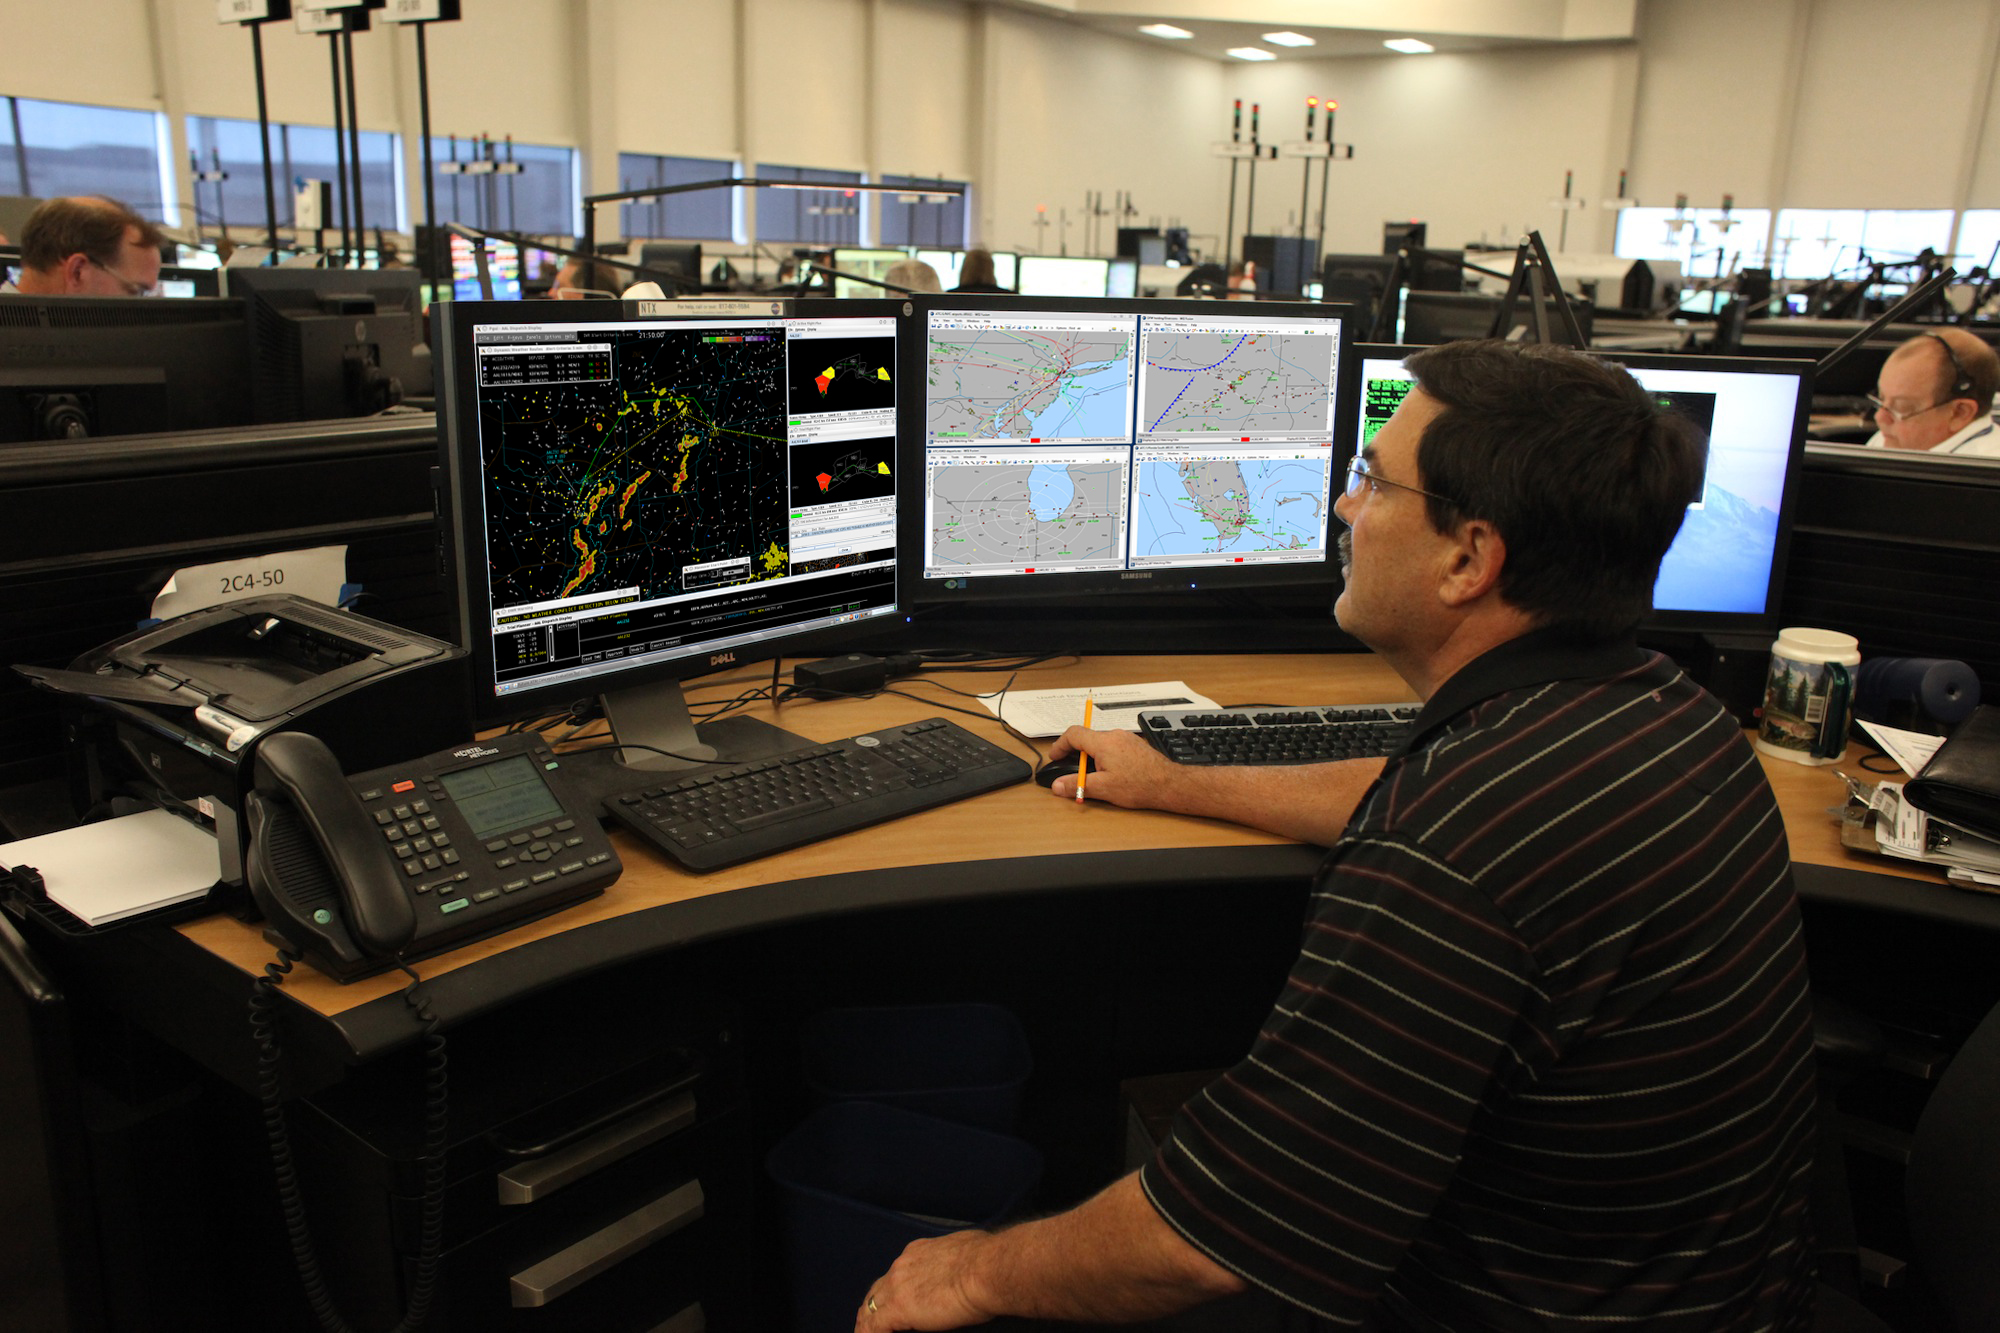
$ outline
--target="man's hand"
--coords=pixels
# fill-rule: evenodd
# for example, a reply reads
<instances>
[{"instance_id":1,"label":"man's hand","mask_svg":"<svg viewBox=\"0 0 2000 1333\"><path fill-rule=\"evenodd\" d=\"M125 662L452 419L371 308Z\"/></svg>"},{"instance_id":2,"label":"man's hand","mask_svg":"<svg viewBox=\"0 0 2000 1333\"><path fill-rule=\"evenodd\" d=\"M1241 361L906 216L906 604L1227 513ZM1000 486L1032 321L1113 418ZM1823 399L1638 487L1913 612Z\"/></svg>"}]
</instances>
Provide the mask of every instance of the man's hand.
<instances>
[{"instance_id":1,"label":"man's hand","mask_svg":"<svg viewBox=\"0 0 2000 1333\"><path fill-rule=\"evenodd\" d=\"M1082 751L1092 757L1085 797L1132 809L1151 809L1215 818L1322 846L1333 845L1365 792L1385 766L1382 759L1348 760L1296 766L1204 766L1175 764L1135 733L1072 726L1052 746L1051 759ZM1058 777L1049 790L1057 797L1074 801L1077 785L1075 777Z\"/></svg>"},{"instance_id":2,"label":"man's hand","mask_svg":"<svg viewBox=\"0 0 2000 1333\"><path fill-rule=\"evenodd\" d=\"M989 1321L994 1313L980 1309L969 1292L977 1252L995 1239L989 1232L963 1231L938 1238L913 1241L885 1274L872 1285L856 1316L855 1333L881 1333L888 1330L933 1330L954 1329Z\"/></svg>"}]
</instances>

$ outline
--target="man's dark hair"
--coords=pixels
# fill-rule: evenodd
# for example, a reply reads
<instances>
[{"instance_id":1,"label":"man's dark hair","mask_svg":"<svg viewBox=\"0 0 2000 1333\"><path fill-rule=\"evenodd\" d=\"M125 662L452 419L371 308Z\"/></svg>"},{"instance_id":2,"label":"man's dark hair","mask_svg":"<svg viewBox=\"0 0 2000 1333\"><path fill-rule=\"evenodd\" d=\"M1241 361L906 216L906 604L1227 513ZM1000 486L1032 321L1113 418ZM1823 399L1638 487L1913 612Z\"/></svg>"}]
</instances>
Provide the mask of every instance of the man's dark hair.
<instances>
[{"instance_id":1,"label":"man's dark hair","mask_svg":"<svg viewBox=\"0 0 2000 1333\"><path fill-rule=\"evenodd\" d=\"M1483 340L1446 344L1415 353L1406 363L1426 394L1444 406L1418 443L1419 484L1445 498L1425 500L1430 521L1442 533L1466 518L1484 519L1498 529L1507 550L1498 588L1504 600L1546 626L1595 640L1629 633L1648 612L1660 562L1703 483L1703 448L1697 426L1662 408L1623 368L1568 348Z\"/></svg>"},{"instance_id":2,"label":"man's dark hair","mask_svg":"<svg viewBox=\"0 0 2000 1333\"><path fill-rule=\"evenodd\" d=\"M965 252L959 274L959 281L963 284L998 285L997 272L992 254L984 248L975 248Z\"/></svg>"},{"instance_id":3,"label":"man's dark hair","mask_svg":"<svg viewBox=\"0 0 2000 1333\"><path fill-rule=\"evenodd\" d=\"M56 269L72 254L82 253L101 266L115 270L121 259L129 230L137 229L137 244L158 249L165 239L156 225L117 200L92 196L53 198L36 207L24 225L21 241L22 266L42 273Z\"/></svg>"}]
</instances>

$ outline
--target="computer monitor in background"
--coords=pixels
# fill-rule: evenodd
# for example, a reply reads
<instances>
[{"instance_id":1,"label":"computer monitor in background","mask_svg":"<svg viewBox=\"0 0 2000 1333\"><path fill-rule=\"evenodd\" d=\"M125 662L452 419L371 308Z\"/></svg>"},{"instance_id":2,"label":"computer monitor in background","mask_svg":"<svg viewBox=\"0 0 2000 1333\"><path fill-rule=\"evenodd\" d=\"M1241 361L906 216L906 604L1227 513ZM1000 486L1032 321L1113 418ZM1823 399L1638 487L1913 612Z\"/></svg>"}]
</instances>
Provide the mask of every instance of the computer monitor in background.
<instances>
[{"instance_id":1,"label":"computer monitor in background","mask_svg":"<svg viewBox=\"0 0 2000 1333\"><path fill-rule=\"evenodd\" d=\"M1412 290L1405 292L1402 311L1402 341L1409 344L1430 344L1489 337L1505 296L1471 292L1447 292ZM1532 331L1534 320L1533 297L1524 295L1516 299L1507 336L1518 336L1512 330ZM1594 320L1593 307L1586 301L1572 298L1569 303L1586 341L1592 335ZM1562 337L1566 329L1553 296L1543 304L1552 338Z\"/></svg>"},{"instance_id":2,"label":"computer monitor in background","mask_svg":"<svg viewBox=\"0 0 2000 1333\"><path fill-rule=\"evenodd\" d=\"M997 285L1018 292L1018 256L1015 252L993 251L992 256L995 267L995 280Z\"/></svg>"},{"instance_id":3,"label":"computer monitor in background","mask_svg":"<svg viewBox=\"0 0 2000 1333\"><path fill-rule=\"evenodd\" d=\"M1707 441L1704 488L1663 561L1654 594L1653 629L1743 633L1775 626L1790 541L1790 518L1812 392L1812 367L1810 362L1660 354L1625 354L1606 358L1625 366L1645 389L1701 427ZM1344 440L1357 453L1392 415L1413 383L1402 362L1420 347L1359 344L1354 350L1355 407Z\"/></svg>"},{"instance_id":4,"label":"computer monitor in background","mask_svg":"<svg viewBox=\"0 0 2000 1333\"><path fill-rule=\"evenodd\" d=\"M424 342L422 279L417 269L362 270L241 268L229 270L229 292L244 299L254 421L261 422L312 421L374 414L408 397L428 398L432 382L430 351Z\"/></svg>"},{"instance_id":5,"label":"computer monitor in background","mask_svg":"<svg viewBox=\"0 0 2000 1333\"><path fill-rule=\"evenodd\" d=\"M1371 323L1382 299L1395 263L1394 256L1362 254L1328 254L1322 258L1320 270L1321 288L1318 299L1327 302L1354 306L1365 324Z\"/></svg>"},{"instance_id":6,"label":"computer monitor in background","mask_svg":"<svg viewBox=\"0 0 2000 1333\"><path fill-rule=\"evenodd\" d=\"M909 252L898 249L874 249L838 248L833 251L832 267L842 272L884 281L891 266L910 258ZM896 295L887 289L866 283L837 278L834 282L834 295L843 298L886 298Z\"/></svg>"},{"instance_id":7,"label":"computer monitor in background","mask_svg":"<svg viewBox=\"0 0 2000 1333\"><path fill-rule=\"evenodd\" d=\"M660 285L667 296L699 293L702 279L702 247L697 243L659 242L644 242L640 248L639 265L652 272L675 276L683 280L679 285L663 280ZM646 274L632 274L627 281L657 280Z\"/></svg>"},{"instance_id":8,"label":"computer monitor in background","mask_svg":"<svg viewBox=\"0 0 2000 1333\"><path fill-rule=\"evenodd\" d=\"M244 424L251 418L244 364L245 318L243 303L237 300L11 296L0 299L0 442L193 430Z\"/></svg>"},{"instance_id":9,"label":"computer monitor in background","mask_svg":"<svg viewBox=\"0 0 2000 1333\"><path fill-rule=\"evenodd\" d=\"M221 289L219 270L209 267L186 267L176 265L161 267L159 279L159 296L175 298L202 297L220 297Z\"/></svg>"},{"instance_id":10,"label":"computer monitor in background","mask_svg":"<svg viewBox=\"0 0 2000 1333\"><path fill-rule=\"evenodd\" d=\"M1138 262L1132 258L1117 258L1109 261L1106 295L1115 298L1131 298L1137 296Z\"/></svg>"},{"instance_id":11,"label":"computer monitor in background","mask_svg":"<svg viewBox=\"0 0 2000 1333\"><path fill-rule=\"evenodd\" d=\"M475 241L455 233L449 236L453 299L470 301L483 299L518 300L522 294L520 249L511 243L488 238L479 243L485 251L488 281L481 283ZM490 285L490 298L485 289Z\"/></svg>"},{"instance_id":12,"label":"computer monitor in background","mask_svg":"<svg viewBox=\"0 0 2000 1333\"><path fill-rule=\"evenodd\" d=\"M1351 333L1342 309L1312 305L1162 299L1100 300L950 296L920 298L903 374L925 394L903 414L904 588L910 602L943 606L996 598L1244 587L1327 580L1338 384Z\"/></svg>"},{"instance_id":13,"label":"computer monitor in background","mask_svg":"<svg viewBox=\"0 0 2000 1333\"><path fill-rule=\"evenodd\" d=\"M579 699L601 695L628 767L673 766L665 754L753 760L796 739L740 719L692 725L680 681L812 647L849 647L867 624L895 613L897 342L902 301L787 302L783 316L726 319L708 315L638 318L632 302L449 306L440 322L440 435L448 476L448 514L461 639L471 654L474 720L485 725L567 709Z\"/></svg>"},{"instance_id":14,"label":"computer monitor in background","mask_svg":"<svg viewBox=\"0 0 2000 1333\"><path fill-rule=\"evenodd\" d=\"M1017 282L1001 282L1022 294L1035 296L1092 298L1106 296L1109 280L1109 261L1096 258L1040 256L1020 256Z\"/></svg>"},{"instance_id":15,"label":"computer monitor in background","mask_svg":"<svg viewBox=\"0 0 2000 1333\"><path fill-rule=\"evenodd\" d=\"M948 290L958 285L965 252L958 250L942 250L920 249L915 252L915 258L930 265L938 275L943 289Z\"/></svg>"}]
</instances>

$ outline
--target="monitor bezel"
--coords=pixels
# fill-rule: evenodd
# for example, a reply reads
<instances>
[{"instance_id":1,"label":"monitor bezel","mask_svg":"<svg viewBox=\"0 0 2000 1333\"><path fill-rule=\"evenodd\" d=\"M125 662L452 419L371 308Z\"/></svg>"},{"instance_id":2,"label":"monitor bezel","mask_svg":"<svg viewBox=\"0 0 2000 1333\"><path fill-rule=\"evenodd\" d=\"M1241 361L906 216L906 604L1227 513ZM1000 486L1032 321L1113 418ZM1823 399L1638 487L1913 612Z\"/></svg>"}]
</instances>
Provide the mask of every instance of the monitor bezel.
<instances>
[{"instance_id":1,"label":"monitor bezel","mask_svg":"<svg viewBox=\"0 0 2000 1333\"><path fill-rule=\"evenodd\" d=\"M899 623L900 597L867 619L848 624L774 631L771 639L716 652L712 646L693 645L685 654L622 665L588 679L563 679L500 695L495 688L495 652L489 628L492 600L485 562L472 556L486 544L479 467L470 464L479 442L466 428L472 380L472 332L475 325L650 320L678 323L750 318L895 317L899 352L910 331L908 303L900 300L808 299L758 301L764 311L750 316L739 309L704 311L695 303L602 299L571 302L446 302L435 308L439 367L438 436L441 483L441 527L452 622L468 654L467 687L474 724L484 728L559 711L578 700L635 687L674 683L784 657L817 656L876 643ZM891 578L900 577L902 544L898 539ZM902 514L899 497L894 511L899 528Z\"/></svg>"},{"instance_id":2,"label":"monitor bezel","mask_svg":"<svg viewBox=\"0 0 2000 1333\"><path fill-rule=\"evenodd\" d=\"M916 400L899 400L898 461L899 597L912 609L971 605L984 601L1016 602L1036 598L1169 594L1199 595L1310 584L1332 586L1338 579L1335 547L1338 520L1331 512L1338 479L1329 479L1327 549L1320 560L1227 565L1196 569L1126 569L977 577L928 577L925 573L924 435L929 413ZM1338 458L1340 423L1351 414L1345 403L1357 319L1352 307L1302 301L1254 303L1180 298L1051 298L949 294L913 297L914 321L901 349L903 383L919 385L926 379L928 314L935 309L1029 315L1038 312L1119 313L1339 320L1332 449Z\"/></svg>"},{"instance_id":3,"label":"monitor bezel","mask_svg":"<svg viewBox=\"0 0 2000 1333\"><path fill-rule=\"evenodd\" d=\"M1725 357L1695 353L1623 352L1605 349L1590 353L1607 362L1638 369L1665 369L1798 376L1798 385L1764 609L1760 612L1652 609L1641 623L1641 631L1708 634L1759 633L1777 629L1790 557L1793 520L1801 480L1814 378L1814 362L1805 359ZM1443 344L1381 344L1356 342L1348 363L1346 394L1348 408L1340 423L1342 457L1352 457L1358 450L1363 364L1372 360L1394 359L1399 363L1411 355Z\"/></svg>"}]
</instances>

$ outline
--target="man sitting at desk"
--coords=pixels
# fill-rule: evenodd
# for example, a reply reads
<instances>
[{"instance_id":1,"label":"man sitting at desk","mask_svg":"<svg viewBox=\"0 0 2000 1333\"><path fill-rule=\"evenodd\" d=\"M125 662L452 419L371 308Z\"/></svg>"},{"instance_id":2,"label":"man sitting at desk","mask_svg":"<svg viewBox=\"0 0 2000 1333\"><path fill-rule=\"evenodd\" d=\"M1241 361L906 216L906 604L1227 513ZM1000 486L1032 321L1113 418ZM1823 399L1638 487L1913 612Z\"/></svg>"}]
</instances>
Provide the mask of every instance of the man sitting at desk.
<instances>
[{"instance_id":1,"label":"man sitting at desk","mask_svg":"<svg viewBox=\"0 0 2000 1333\"><path fill-rule=\"evenodd\" d=\"M1897 347L1885 361L1872 401L1877 432L1868 442L1868 447L1927 452L1940 455L2000 457L2000 434L1992 415L1996 388L2000 388L2000 357L1983 339L1963 329L1945 328L1913 337Z\"/></svg>"},{"instance_id":2,"label":"man sitting at desk","mask_svg":"<svg viewBox=\"0 0 2000 1333\"><path fill-rule=\"evenodd\" d=\"M48 199L34 209L23 227L19 282L0 287L0 293L39 296L145 296L158 290L163 237L155 224L115 200L92 196Z\"/></svg>"},{"instance_id":3,"label":"man sitting at desk","mask_svg":"<svg viewBox=\"0 0 2000 1333\"><path fill-rule=\"evenodd\" d=\"M1293 768L1179 768L1131 734L1071 729L1057 748L1091 753L1091 799L1224 818L1328 846L1292 974L1247 1057L1184 1106L1154 1161L1073 1210L994 1233L970 1231L912 1245L866 1296L857 1329L950 1328L1004 1314L1102 1322L1150 1318L1254 1287L1331 1329L1800 1329L1809 1325L1813 1282L1806 1212L1814 1103L1804 959L1784 832L1775 800L1737 724L1669 661L1633 643L1659 565L1701 477L1697 443L1620 369L1565 349L1488 342L1441 345L1409 358L1419 384L1353 467L1336 511L1347 526L1337 620L1394 666L1426 703L1403 749L1389 759Z\"/></svg>"}]
</instances>

